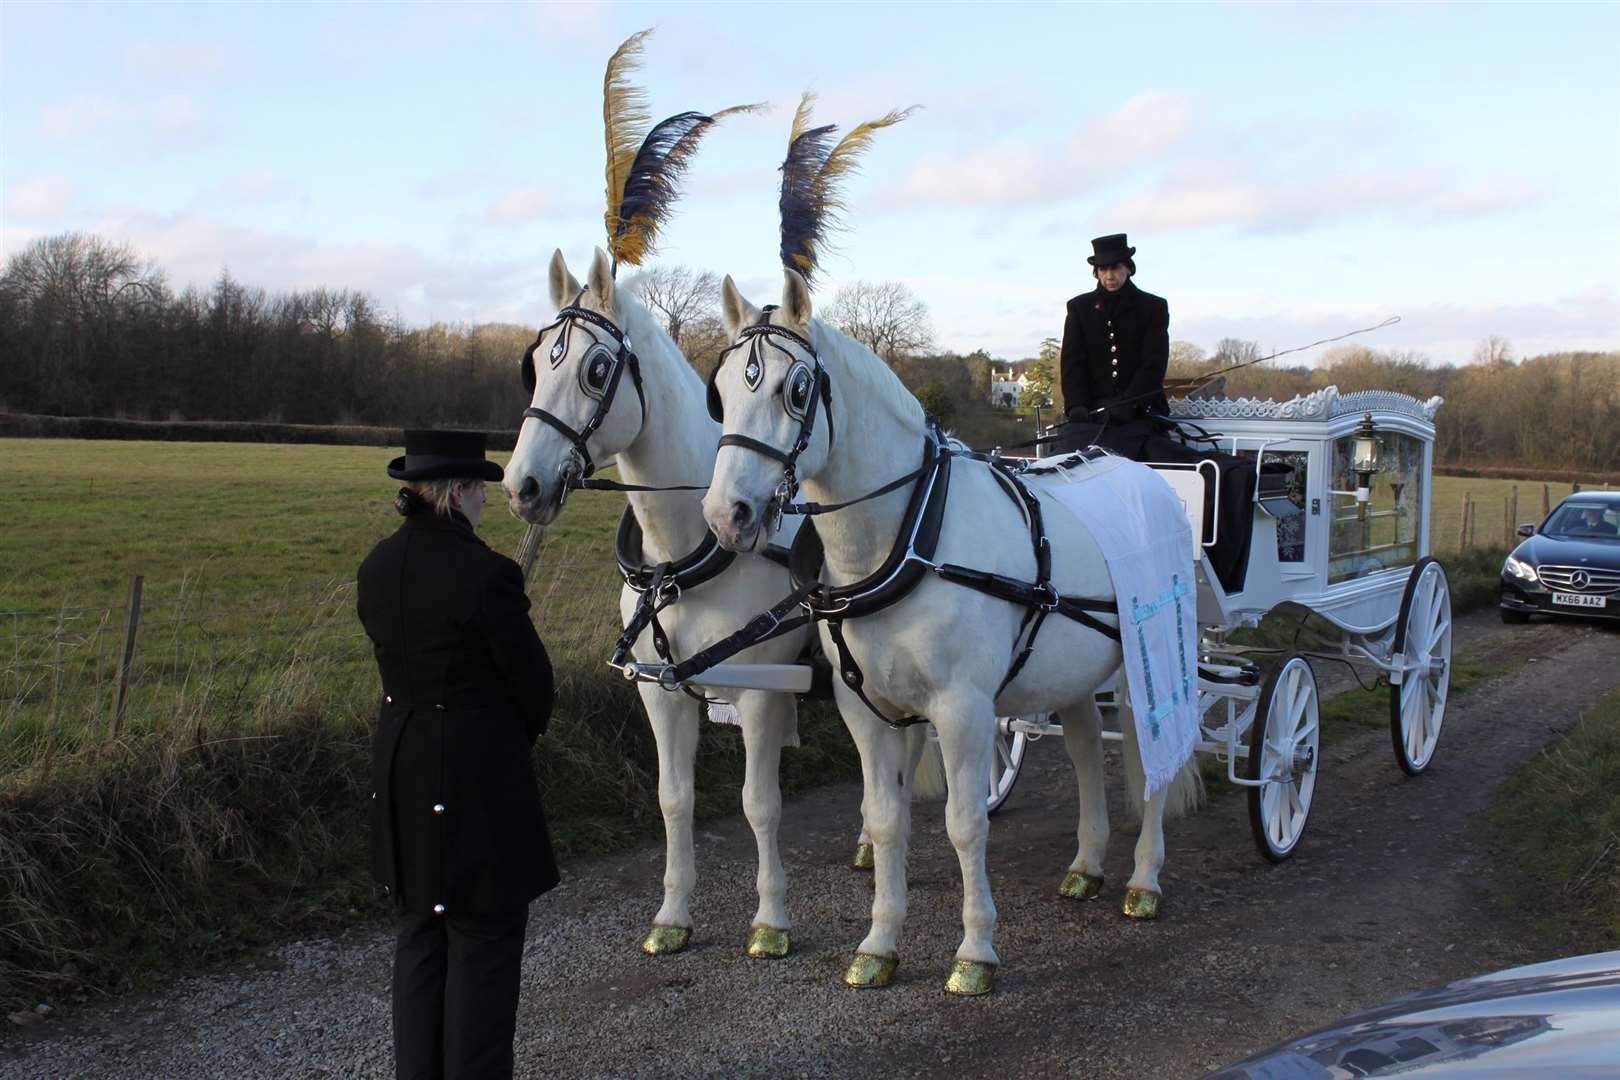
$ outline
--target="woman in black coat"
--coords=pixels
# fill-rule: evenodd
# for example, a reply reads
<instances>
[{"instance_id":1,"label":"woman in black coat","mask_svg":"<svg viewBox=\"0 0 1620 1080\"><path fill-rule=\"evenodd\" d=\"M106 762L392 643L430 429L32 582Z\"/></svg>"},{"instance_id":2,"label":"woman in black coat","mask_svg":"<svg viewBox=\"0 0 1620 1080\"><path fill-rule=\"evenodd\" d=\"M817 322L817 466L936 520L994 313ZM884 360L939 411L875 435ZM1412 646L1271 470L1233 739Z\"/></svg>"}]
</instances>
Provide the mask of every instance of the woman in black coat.
<instances>
[{"instance_id":1,"label":"woman in black coat","mask_svg":"<svg viewBox=\"0 0 1620 1080\"><path fill-rule=\"evenodd\" d=\"M502 479L501 466L485 460L482 433L427 431L406 433L406 455L391 462L388 475L407 482L395 503L406 521L366 557L358 572L358 612L379 663L383 694L372 757L371 842L373 874L391 894L400 913L393 982L393 1025L397 1076L402 1080L510 1077L521 960L529 902L559 882L532 762L532 745L546 727L553 703L553 669L528 615L529 603L517 564L483 545L474 532L484 504L483 483Z\"/></svg>"}]
</instances>

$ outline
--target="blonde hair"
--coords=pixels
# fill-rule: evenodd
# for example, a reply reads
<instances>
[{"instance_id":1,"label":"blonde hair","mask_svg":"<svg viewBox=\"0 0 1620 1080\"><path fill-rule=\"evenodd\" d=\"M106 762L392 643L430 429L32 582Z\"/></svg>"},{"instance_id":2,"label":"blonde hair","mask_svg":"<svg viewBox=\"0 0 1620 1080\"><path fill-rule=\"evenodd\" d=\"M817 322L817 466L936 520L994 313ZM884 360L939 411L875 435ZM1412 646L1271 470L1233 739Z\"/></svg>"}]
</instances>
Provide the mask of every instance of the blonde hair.
<instances>
[{"instance_id":1,"label":"blonde hair","mask_svg":"<svg viewBox=\"0 0 1620 1080\"><path fill-rule=\"evenodd\" d=\"M482 487L485 480L469 478L443 478L430 480L410 481L406 486L424 500L440 517L448 517L452 508L451 495L453 489L467 489L475 485Z\"/></svg>"}]
</instances>

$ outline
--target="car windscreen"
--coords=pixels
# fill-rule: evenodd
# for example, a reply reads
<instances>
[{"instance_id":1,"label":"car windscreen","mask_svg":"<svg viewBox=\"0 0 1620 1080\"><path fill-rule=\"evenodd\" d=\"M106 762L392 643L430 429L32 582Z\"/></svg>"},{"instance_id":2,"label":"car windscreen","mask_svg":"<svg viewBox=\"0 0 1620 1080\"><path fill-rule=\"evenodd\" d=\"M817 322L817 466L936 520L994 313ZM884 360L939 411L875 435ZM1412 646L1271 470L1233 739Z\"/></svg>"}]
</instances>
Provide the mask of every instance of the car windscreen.
<instances>
[{"instance_id":1,"label":"car windscreen","mask_svg":"<svg viewBox=\"0 0 1620 1080\"><path fill-rule=\"evenodd\" d=\"M1620 537L1620 509L1601 503L1566 502L1555 511L1542 530L1546 535L1576 538L1601 538Z\"/></svg>"}]
</instances>

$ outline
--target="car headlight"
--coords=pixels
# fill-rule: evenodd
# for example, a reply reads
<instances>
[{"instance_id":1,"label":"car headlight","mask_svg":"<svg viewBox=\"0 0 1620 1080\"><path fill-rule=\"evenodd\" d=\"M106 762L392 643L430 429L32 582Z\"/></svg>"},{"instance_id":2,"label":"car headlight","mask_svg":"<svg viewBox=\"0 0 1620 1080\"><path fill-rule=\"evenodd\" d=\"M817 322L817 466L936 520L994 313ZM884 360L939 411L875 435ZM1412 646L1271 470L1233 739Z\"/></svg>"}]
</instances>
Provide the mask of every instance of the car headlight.
<instances>
[{"instance_id":1,"label":"car headlight","mask_svg":"<svg viewBox=\"0 0 1620 1080\"><path fill-rule=\"evenodd\" d=\"M1534 565L1510 555L1506 560L1503 570L1504 574L1509 574L1531 583L1536 583L1539 579Z\"/></svg>"}]
</instances>

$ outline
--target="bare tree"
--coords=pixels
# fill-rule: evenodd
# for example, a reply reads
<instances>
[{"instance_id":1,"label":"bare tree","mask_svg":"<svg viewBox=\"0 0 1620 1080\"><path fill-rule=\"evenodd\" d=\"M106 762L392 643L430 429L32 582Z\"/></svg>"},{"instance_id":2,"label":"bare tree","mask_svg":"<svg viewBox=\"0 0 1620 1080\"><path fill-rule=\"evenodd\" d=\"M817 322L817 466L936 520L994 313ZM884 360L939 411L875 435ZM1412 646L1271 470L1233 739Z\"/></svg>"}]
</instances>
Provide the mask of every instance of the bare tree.
<instances>
[{"instance_id":1,"label":"bare tree","mask_svg":"<svg viewBox=\"0 0 1620 1080\"><path fill-rule=\"evenodd\" d=\"M1476 345L1472 358L1474 363L1489 366L1501 366L1512 362L1512 344L1507 338L1497 335L1489 335Z\"/></svg>"},{"instance_id":2,"label":"bare tree","mask_svg":"<svg viewBox=\"0 0 1620 1080\"><path fill-rule=\"evenodd\" d=\"M892 365L897 359L927 350L932 342L932 329L926 304L901 282L876 283L857 281L841 288L825 310L824 317Z\"/></svg>"},{"instance_id":3,"label":"bare tree","mask_svg":"<svg viewBox=\"0 0 1620 1080\"><path fill-rule=\"evenodd\" d=\"M686 336L696 323L717 315L719 303L719 279L711 272L693 270L685 265L653 266L643 272L630 284L634 293L662 323L669 334L691 359Z\"/></svg>"},{"instance_id":4,"label":"bare tree","mask_svg":"<svg viewBox=\"0 0 1620 1080\"><path fill-rule=\"evenodd\" d=\"M1171 342L1169 348L1168 364L1170 373L1178 376L1185 377L1197 374L1206 357L1202 348L1190 342L1177 340Z\"/></svg>"},{"instance_id":5,"label":"bare tree","mask_svg":"<svg viewBox=\"0 0 1620 1080\"><path fill-rule=\"evenodd\" d=\"M1259 358L1261 354L1258 344L1252 341L1232 338L1223 338L1217 344L1213 358L1221 366L1250 362Z\"/></svg>"}]
</instances>

